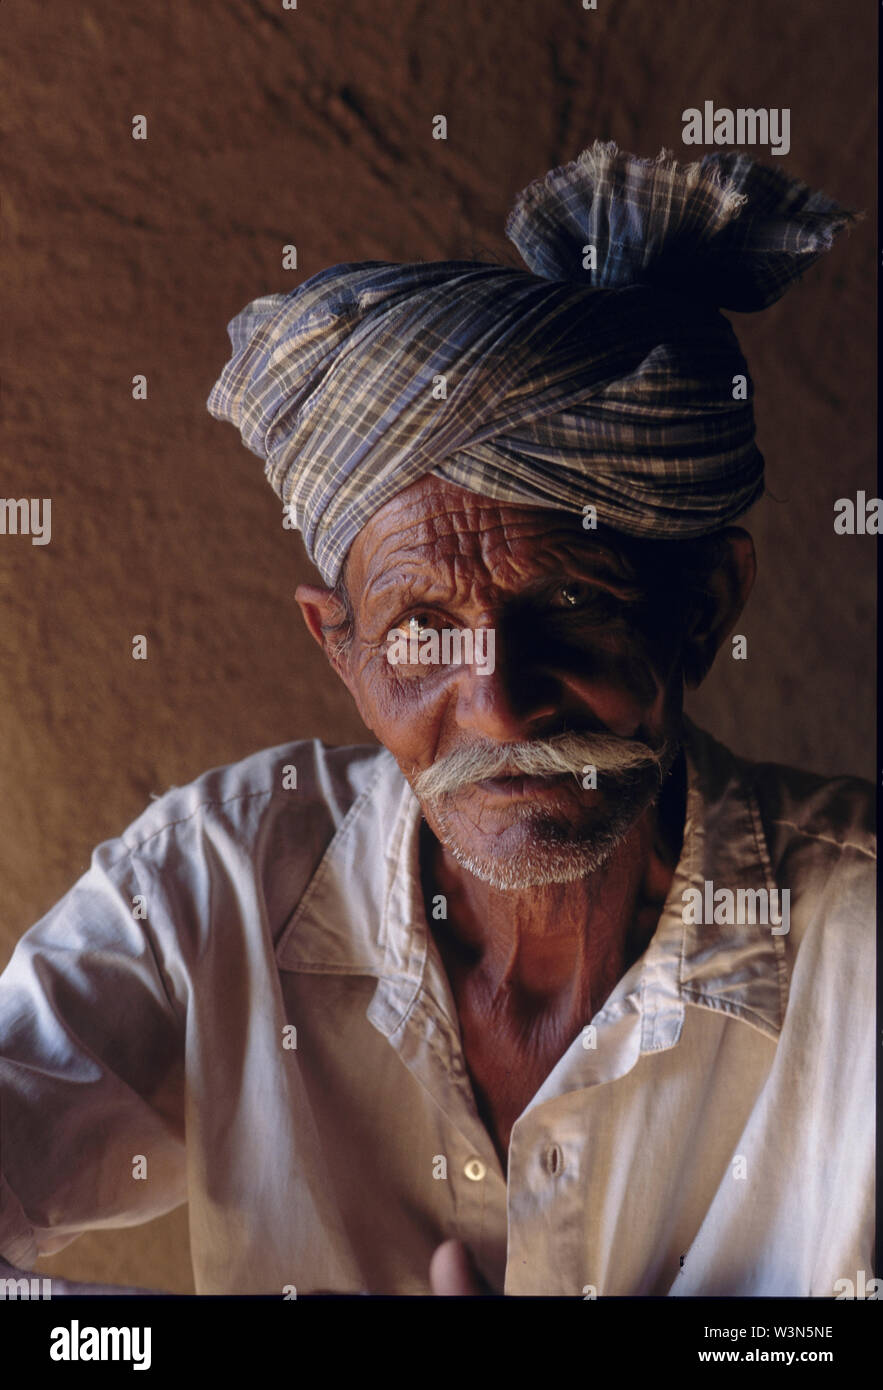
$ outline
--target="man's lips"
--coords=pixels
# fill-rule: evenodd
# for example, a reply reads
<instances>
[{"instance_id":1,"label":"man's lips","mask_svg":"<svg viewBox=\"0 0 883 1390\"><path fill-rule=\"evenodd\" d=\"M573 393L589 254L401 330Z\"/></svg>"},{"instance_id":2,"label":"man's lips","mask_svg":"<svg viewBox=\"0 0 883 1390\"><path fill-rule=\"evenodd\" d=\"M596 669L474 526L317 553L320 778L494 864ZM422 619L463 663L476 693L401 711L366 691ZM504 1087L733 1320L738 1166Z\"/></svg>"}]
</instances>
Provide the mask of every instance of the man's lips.
<instances>
[{"instance_id":1,"label":"man's lips","mask_svg":"<svg viewBox=\"0 0 883 1390\"><path fill-rule=\"evenodd\" d=\"M521 774L502 775L477 782L472 785L484 793L505 798L524 798L535 799L546 794L559 795L565 783L574 783L573 775L568 773L554 775L532 776Z\"/></svg>"}]
</instances>

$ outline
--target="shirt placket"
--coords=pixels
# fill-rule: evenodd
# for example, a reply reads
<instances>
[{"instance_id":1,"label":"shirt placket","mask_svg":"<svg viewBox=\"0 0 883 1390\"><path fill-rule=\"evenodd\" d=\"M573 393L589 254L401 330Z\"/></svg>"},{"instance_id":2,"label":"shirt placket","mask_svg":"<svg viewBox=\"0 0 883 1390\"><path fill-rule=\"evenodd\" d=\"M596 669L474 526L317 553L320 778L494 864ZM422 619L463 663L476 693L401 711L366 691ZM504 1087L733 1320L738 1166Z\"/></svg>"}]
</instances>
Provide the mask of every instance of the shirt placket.
<instances>
[{"instance_id":1,"label":"shirt placket","mask_svg":"<svg viewBox=\"0 0 883 1390\"><path fill-rule=\"evenodd\" d=\"M598 1286L592 1283L594 1254L583 1247L585 1225L583 1211L593 1165L593 1136L602 1122L611 1086L634 1066L640 1055L643 1018L638 990L615 1002L609 1002L593 1021L592 1048L584 1047L585 1032L575 1039L515 1124L510 1138L508 1178L508 1243L505 1288L506 1294L591 1296Z\"/></svg>"},{"instance_id":2,"label":"shirt placket","mask_svg":"<svg viewBox=\"0 0 883 1390\"><path fill-rule=\"evenodd\" d=\"M462 1048L455 1003L439 953L426 923L419 877L418 849L419 812L406 802L391 836L388 883L383 915L386 954L384 971L367 1012L368 1020L381 1031L443 1115L444 1153L451 1217L446 1235L461 1239L469 1246L479 1267L492 1286L502 1291L506 1253L506 1179L487 1129L479 1115Z\"/></svg>"}]
</instances>

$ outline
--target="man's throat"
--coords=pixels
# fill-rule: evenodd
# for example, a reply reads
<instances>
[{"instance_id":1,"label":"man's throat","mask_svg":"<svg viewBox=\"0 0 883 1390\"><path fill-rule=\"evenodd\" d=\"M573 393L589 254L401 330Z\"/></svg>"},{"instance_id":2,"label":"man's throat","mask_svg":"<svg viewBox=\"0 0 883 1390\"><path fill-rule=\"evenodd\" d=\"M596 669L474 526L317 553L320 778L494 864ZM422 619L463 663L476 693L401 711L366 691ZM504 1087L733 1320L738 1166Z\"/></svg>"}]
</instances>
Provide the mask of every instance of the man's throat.
<instances>
[{"instance_id":1,"label":"man's throat","mask_svg":"<svg viewBox=\"0 0 883 1390\"><path fill-rule=\"evenodd\" d=\"M426 916L451 981L467 990L475 1002L484 997L488 1013L512 1009L514 1018L563 1012L588 1022L586 1009L596 1012L626 969L643 952L654 930L664 896L665 866L654 861L655 820L644 816L603 867L579 881L513 890L499 889L473 876L444 849L425 822L421 828L421 871Z\"/></svg>"}]
</instances>

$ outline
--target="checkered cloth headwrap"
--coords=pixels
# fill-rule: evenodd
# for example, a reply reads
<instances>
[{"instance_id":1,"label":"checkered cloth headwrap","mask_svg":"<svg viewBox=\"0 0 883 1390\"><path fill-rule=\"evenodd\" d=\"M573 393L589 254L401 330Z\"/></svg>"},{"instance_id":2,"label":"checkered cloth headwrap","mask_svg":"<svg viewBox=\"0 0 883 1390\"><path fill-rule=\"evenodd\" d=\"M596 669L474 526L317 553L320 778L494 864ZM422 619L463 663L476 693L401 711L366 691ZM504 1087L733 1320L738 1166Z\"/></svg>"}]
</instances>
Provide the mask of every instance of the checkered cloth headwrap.
<instances>
[{"instance_id":1,"label":"checkered cloth headwrap","mask_svg":"<svg viewBox=\"0 0 883 1390\"><path fill-rule=\"evenodd\" d=\"M494 499L582 512L593 503L599 523L633 536L694 537L726 525L745 511L763 492L763 459L755 445L751 383L735 335L718 307L754 311L776 301L855 215L780 171L758 165L747 154L710 154L698 163L680 167L664 149L656 160L642 160L598 141L570 164L551 171L519 193L505 226L529 270L468 261L340 263L313 276L294 291L257 298L228 325L234 352L207 401L210 413L237 426L247 447L266 460L265 471L327 584L335 583L350 544L365 522L395 494L427 472Z\"/></svg>"}]
</instances>

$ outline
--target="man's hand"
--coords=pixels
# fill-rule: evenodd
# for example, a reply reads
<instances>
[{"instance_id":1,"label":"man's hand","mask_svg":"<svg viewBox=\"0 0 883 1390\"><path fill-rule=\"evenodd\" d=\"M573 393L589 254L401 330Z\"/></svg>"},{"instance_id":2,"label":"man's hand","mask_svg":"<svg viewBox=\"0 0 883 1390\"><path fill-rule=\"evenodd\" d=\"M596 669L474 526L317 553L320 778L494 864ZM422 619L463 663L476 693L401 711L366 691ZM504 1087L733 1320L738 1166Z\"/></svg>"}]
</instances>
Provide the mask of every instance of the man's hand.
<instances>
[{"instance_id":1,"label":"man's hand","mask_svg":"<svg viewBox=\"0 0 883 1390\"><path fill-rule=\"evenodd\" d=\"M478 1271L466 1246L460 1240L450 1239L437 1246L430 1263L429 1277L432 1295L463 1296L491 1295L493 1291Z\"/></svg>"}]
</instances>

